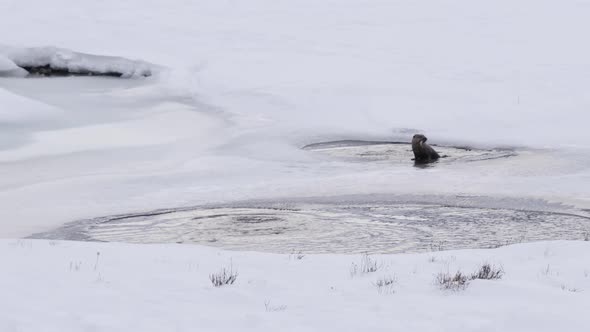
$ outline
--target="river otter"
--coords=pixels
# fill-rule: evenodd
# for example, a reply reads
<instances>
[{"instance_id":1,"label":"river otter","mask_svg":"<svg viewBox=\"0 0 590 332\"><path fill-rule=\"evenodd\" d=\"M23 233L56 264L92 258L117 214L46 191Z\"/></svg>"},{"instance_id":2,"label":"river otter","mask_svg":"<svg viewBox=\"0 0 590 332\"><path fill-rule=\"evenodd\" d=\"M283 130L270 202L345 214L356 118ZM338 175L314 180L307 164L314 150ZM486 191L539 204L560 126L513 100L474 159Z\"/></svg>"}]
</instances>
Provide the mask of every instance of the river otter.
<instances>
[{"instance_id":1,"label":"river otter","mask_svg":"<svg viewBox=\"0 0 590 332\"><path fill-rule=\"evenodd\" d=\"M427 163L435 161L440 158L439 154L429 145L425 143L428 138L421 134L415 134L412 139L412 149L415 157L414 159L415 163Z\"/></svg>"}]
</instances>

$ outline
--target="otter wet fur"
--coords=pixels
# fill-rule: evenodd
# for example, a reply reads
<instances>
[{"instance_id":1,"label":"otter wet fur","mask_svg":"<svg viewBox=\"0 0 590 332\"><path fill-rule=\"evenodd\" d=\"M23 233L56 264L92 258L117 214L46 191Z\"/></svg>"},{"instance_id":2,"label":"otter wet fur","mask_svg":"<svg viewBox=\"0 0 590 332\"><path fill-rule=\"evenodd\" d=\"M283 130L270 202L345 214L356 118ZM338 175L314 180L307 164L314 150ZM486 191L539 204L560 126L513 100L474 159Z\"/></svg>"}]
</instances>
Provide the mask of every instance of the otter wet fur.
<instances>
[{"instance_id":1,"label":"otter wet fur","mask_svg":"<svg viewBox=\"0 0 590 332\"><path fill-rule=\"evenodd\" d=\"M412 149L415 157L414 159L415 163L419 164L426 163L434 162L440 158L439 154L429 145L426 142L428 138L421 134L415 134L412 139Z\"/></svg>"}]
</instances>

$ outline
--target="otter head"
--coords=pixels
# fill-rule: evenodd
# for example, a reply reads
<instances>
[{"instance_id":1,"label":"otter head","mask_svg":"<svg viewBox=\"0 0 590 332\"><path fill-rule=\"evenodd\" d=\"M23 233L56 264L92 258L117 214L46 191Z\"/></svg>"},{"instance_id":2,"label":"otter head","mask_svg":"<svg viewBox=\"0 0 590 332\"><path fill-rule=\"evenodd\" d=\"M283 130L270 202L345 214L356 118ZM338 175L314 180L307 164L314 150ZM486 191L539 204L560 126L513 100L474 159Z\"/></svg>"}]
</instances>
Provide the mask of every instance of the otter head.
<instances>
[{"instance_id":1,"label":"otter head","mask_svg":"<svg viewBox=\"0 0 590 332\"><path fill-rule=\"evenodd\" d=\"M426 137L422 134L416 134L413 136L412 143L414 145L421 145L425 142L427 141L427 137Z\"/></svg>"}]
</instances>

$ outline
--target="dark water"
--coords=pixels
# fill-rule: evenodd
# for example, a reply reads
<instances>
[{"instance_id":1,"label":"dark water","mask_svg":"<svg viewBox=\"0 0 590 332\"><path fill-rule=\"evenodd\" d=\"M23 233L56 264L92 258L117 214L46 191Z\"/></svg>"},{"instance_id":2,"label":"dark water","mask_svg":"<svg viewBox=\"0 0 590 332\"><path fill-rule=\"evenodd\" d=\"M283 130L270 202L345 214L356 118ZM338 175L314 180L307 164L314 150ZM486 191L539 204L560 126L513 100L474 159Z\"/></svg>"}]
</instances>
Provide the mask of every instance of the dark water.
<instances>
[{"instance_id":1,"label":"dark water","mask_svg":"<svg viewBox=\"0 0 590 332\"><path fill-rule=\"evenodd\" d=\"M285 253L296 251L307 253L358 253L362 252L381 253L416 252L446 249L487 248L513 243L546 240L582 240L586 231L590 231L590 217L587 212L559 205L534 200L494 199L482 197L382 197L371 195L354 197L296 199L280 201L252 201L227 205L195 207L107 217L75 222L53 231L31 236L37 238L144 243L194 243L233 249Z\"/></svg>"},{"instance_id":2,"label":"dark water","mask_svg":"<svg viewBox=\"0 0 590 332\"><path fill-rule=\"evenodd\" d=\"M385 161L389 163L396 163L405 164L412 163L413 153L410 143L404 142L366 141L356 140L341 140L339 141L321 142L308 145L302 149L319 155L342 160L362 162L370 162ZM461 146L441 146L433 144L433 148L443 157L435 163L446 163L469 162L482 161L516 156L517 152L512 149L501 148L491 149L479 149Z\"/></svg>"}]
</instances>

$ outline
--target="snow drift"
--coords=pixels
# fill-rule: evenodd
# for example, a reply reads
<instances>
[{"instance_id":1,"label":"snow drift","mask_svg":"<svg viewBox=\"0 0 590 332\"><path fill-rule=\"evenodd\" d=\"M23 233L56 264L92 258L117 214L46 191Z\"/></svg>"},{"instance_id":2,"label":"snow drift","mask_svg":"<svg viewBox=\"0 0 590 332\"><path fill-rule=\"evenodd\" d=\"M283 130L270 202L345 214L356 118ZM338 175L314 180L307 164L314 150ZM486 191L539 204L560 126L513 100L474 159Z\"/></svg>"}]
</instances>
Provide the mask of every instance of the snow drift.
<instances>
[{"instance_id":1,"label":"snow drift","mask_svg":"<svg viewBox=\"0 0 590 332\"><path fill-rule=\"evenodd\" d=\"M17 48L7 47L0 47L0 76L23 76L23 72L47 76L88 75L110 76L127 78L134 77L145 77L150 76L154 73L156 66L140 60L131 60L120 57L95 55L75 52L67 49L52 47Z\"/></svg>"},{"instance_id":2,"label":"snow drift","mask_svg":"<svg viewBox=\"0 0 590 332\"><path fill-rule=\"evenodd\" d=\"M361 263L361 255L278 255L248 252L235 252L188 245L131 245L116 243L14 240L0 240L0 259L8 270L0 276L3 293L0 299L0 330L29 332L48 331L70 332L87 331L107 332L222 331L258 332L277 331L457 331L551 332L555 331L586 332L590 323L588 304L590 300L590 242L547 242L517 245L490 250L469 250L416 254L371 256L377 271L352 275L353 265ZM437 273L473 273L485 263L501 266L506 273L500 280L473 280L464 290L444 291L434 284ZM229 265L239 274L234 285L214 288L208 276ZM379 287L379 280L394 280L389 287Z\"/></svg>"}]
</instances>

